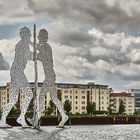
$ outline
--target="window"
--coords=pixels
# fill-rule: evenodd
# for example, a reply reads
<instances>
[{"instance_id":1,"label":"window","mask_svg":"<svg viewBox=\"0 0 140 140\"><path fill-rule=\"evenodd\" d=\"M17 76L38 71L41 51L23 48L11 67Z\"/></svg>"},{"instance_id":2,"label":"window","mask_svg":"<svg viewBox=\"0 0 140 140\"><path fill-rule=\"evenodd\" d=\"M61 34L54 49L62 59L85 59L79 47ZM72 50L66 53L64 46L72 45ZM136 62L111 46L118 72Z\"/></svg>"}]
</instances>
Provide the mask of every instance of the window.
<instances>
[{"instance_id":1,"label":"window","mask_svg":"<svg viewBox=\"0 0 140 140\"><path fill-rule=\"evenodd\" d=\"M76 99L78 99L78 96L75 96Z\"/></svg>"},{"instance_id":2,"label":"window","mask_svg":"<svg viewBox=\"0 0 140 140\"><path fill-rule=\"evenodd\" d=\"M104 107L101 108L104 109Z\"/></svg>"},{"instance_id":3,"label":"window","mask_svg":"<svg viewBox=\"0 0 140 140\"><path fill-rule=\"evenodd\" d=\"M83 95L84 93L85 95L85 91L81 91Z\"/></svg>"},{"instance_id":4,"label":"window","mask_svg":"<svg viewBox=\"0 0 140 140\"><path fill-rule=\"evenodd\" d=\"M45 106L45 110L47 110L47 106Z\"/></svg>"},{"instance_id":5,"label":"window","mask_svg":"<svg viewBox=\"0 0 140 140\"><path fill-rule=\"evenodd\" d=\"M101 98L104 99L104 97Z\"/></svg>"},{"instance_id":6,"label":"window","mask_svg":"<svg viewBox=\"0 0 140 140\"><path fill-rule=\"evenodd\" d=\"M78 93L78 91L75 91L75 93Z\"/></svg>"},{"instance_id":7,"label":"window","mask_svg":"<svg viewBox=\"0 0 140 140\"><path fill-rule=\"evenodd\" d=\"M82 112L82 114L85 114L85 112Z\"/></svg>"},{"instance_id":8,"label":"window","mask_svg":"<svg viewBox=\"0 0 140 140\"><path fill-rule=\"evenodd\" d=\"M68 93L68 90L64 90L64 93Z\"/></svg>"},{"instance_id":9,"label":"window","mask_svg":"<svg viewBox=\"0 0 140 140\"><path fill-rule=\"evenodd\" d=\"M82 110L85 110L85 106L82 106Z\"/></svg>"},{"instance_id":10,"label":"window","mask_svg":"<svg viewBox=\"0 0 140 140\"><path fill-rule=\"evenodd\" d=\"M85 104L85 101L82 101L82 104Z\"/></svg>"},{"instance_id":11,"label":"window","mask_svg":"<svg viewBox=\"0 0 140 140\"><path fill-rule=\"evenodd\" d=\"M104 104L104 102L101 103Z\"/></svg>"},{"instance_id":12,"label":"window","mask_svg":"<svg viewBox=\"0 0 140 140\"><path fill-rule=\"evenodd\" d=\"M68 100L68 96L64 96L66 100L67 98Z\"/></svg>"},{"instance_id":13,"label":"window","mask_svg":"<svg viewBox=\"0 0 140 140\"><path fill-rule=\"evenodd\" d=\"M85 99L85 96L82 96L82 99Z\"/></svg>"},{"instance_id":14,"label":"window","mask_svg":"<svg viewBox=\"0 0 140 140\"><path fill-rule=\"evenodd\" d=\"M72 96L70 96L70 99L72 99Z\"/></svg>"},{"instance_id":15,"label":"window","mask_svg":"<svg viewBox=\"0 0 140 140\"><path fill-rule=\"evenodd\" d=\"M74 103L77 104L77 101Z\"/></svg>"},{"instance_id":16,"label":"window","mask_svg":"<svg viewBox=\"0 0 140 140\"><path fill-rule=\"evenodd\" d=\"M78 108L76 105L75 109L77 110Z\"/></svg>"}]
</instances>

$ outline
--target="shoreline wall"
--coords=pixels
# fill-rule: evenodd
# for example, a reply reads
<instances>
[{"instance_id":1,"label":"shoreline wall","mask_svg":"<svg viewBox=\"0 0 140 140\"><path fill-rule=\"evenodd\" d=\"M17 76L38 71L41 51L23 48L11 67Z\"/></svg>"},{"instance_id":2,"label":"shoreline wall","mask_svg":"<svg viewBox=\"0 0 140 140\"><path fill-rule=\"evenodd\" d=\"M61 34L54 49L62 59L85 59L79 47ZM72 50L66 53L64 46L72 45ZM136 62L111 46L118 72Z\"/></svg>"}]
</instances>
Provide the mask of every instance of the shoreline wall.
<instances>
[{"instance_id":1,"label":"shoreline wall","mask_svg":"<svg viewBox=\"0 0 140 140\"><path fill-rule=\"evenodd\" d=\"M100 117L98 118L69 118L69 119L66 123L66 125L103 125L124 124L140 124L140 117ZM58 125L61 120L60 118L42 118L41 121L41 126L49 126ZM17 118L13 117L9 117L11 118L7 118L7 122L9 125L16 126L20 126L16 121ZM31 124L26 120L29 126Z\"/></svg>"}]
</instances>

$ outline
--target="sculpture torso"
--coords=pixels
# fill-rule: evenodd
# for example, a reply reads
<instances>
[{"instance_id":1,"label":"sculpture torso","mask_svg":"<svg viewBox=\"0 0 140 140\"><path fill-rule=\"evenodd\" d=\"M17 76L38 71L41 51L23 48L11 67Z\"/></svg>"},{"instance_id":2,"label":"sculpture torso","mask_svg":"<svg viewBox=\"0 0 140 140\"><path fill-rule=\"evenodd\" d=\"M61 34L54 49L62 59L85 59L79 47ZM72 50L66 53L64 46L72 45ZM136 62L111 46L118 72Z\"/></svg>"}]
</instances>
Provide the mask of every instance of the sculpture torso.
<instances>
[{"instance_id":1,"label":"sculpture torso","mask_svg":"<svg viewBox=\"0 0 140 140\"><path fill-rule=\"evenodd\" d=\"M18 42L15 48L15 56L14 61L11 68L11 73L16 74L23 72L26 67L27 61L29 57L29 53L30 51L28 42L25 42L21 40L21 41ZM11 75L12 77L12 74Z\"/></svg>"},{"instance_id":2,"label":"sculpture torso","mask_svg":"<svg viewBox=\"0 0 140 140\"><path fill-rule=\"evenodd\" d=\"M45 79L53 79L51 80L55 81L55 73L53 69L53 63L52 52L51 48L48 43L44 43L46 44L39 44L39 46L38 51L39 49L38 57L39 61L41 61L43 66L45 77Z\"/></svg>"}]
</instances>

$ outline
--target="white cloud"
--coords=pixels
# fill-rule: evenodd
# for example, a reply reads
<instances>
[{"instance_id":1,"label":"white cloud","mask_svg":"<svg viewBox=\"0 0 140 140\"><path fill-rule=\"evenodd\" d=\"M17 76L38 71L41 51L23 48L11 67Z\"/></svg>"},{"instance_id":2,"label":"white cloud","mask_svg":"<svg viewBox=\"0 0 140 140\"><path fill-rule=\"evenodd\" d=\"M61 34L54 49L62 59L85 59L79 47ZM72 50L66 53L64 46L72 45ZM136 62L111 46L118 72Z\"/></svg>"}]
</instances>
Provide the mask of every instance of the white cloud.
<instances>
[{"instance_id":1,"label":"white cloud","mask_svg":"<svg viewBox=\"0 0 140 140\"><path fill-rule=\"evenodd\" d=\"M88 81L93 81L101 83L106 83L114 87L119 88L126 88L131 86L134 87L134 85L130 82L140 83L138 82L140 78L139 74L140 54L139 50L140 42L140 37L136 37L129 34L130 33L134 33L139 31L140 27L140 21L138 17L140 12L139 8L140 2L135 0L134 1L120 0L122 1L114 0L102 0L98 1L94 0L90 0L84 1L85 0L77 1L71 0L67 1L61 0L29 0L21 1L15 0L11 1L7 0L4 1L0 0L0 14L1 12L0 23L1 25L6 24L11 24L27 22L33 21L35 18L38 23L40 19L51 18L51 20L42 26L48 29L49 35L49 40L53 50L54 64L58 82L69 82L84 83ZM0 40L1 51L4 57L9 63L11 65L13 61L14 55L14 48L17 40ZM25 71L27 76L30 80L34 80L33 63L29 62ZM39 74L40 82L44 77L43 72L41 64L39 64ZM87 24L95 27L92 30L88 31L84 29ZM128 34L124 33L128 30ZM6 79L4 76L1 78ZM7 74L6 72L5 76L6 78Z\"/></svg>"},{"instance_id":2,"label":"white cloud","mask_svg":"<svg viewBox=\"0 0 140 140\"><path fill-rule=\"evenodd\" d=\"M16 0L8 1L10 0L0 0L0 15L1 13L0 19L0 23L1 25L19 23L27 22L31 21L35 19L35 15L34 17L32 10L29 9L28 6L27 0L22 1Z\"/></svg>"}]
</instances>

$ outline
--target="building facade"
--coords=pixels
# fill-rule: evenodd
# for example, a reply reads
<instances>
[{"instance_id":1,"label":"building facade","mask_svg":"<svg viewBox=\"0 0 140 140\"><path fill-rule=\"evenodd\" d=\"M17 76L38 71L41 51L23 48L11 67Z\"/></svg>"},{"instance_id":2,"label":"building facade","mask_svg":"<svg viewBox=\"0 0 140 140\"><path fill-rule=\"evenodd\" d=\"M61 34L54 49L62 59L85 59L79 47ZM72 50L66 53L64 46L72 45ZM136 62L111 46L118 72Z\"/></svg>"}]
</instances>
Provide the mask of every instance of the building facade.
<instances>
[{"instance_id":1,"label":"building facade","mask_svg":"<svg viewBox=\"0 0 140 140\"><path fill-rule=\"evenodd\" d=\"M130 92L134 95L135 101L135 111L140 113L140 89L131 89Z\"/></svg>"},{"instance_id":2,"label":"building facade","mask_svg":"<svg viewBox=\"0 0 140 140\"><path fill-rule=\"evenodd\" d=\"M110 88L106 85L98 85L93 83L83 84L78 84L60 83L56 83L57 89L57 94L60 101L64 104L65 101L68 100L71 102L71 106L72 108L71 113L74 114L78 113L82 114L86 114L87 113L86 109L87 103L92 102L94 102L96 105L96 110L105 111L107 111L109 106L109 97L112 90L111 88ZM0 109L2 110L6 103L7 104L9 102L10 94L10 85L11 84L7 83L7 86L0 87ZM22 104L25 96L22 90L23 89L20 89L19 100L17 104L16 103L16 107L22 108ZM51 100L50 94L49 94L45 96L44 100L45 108L44 108L46 111L49 105L49 101ZM39 94L42 86L42 83L38 83L38 87L37 91ZM29 107L30 110L33 110L33 100L32 100ZM34 83L30 83L32 90L34 90Z\"/></svg>"},{"instance_id":3,"label":"building facade","mask_svg":"<svg viewBox=\"0 0 140 140\"><path fill-rule=\"evenodd\" d=\"M134 108L135 104L135 101L134 96L130 93L122 92L120 93L111 93L110 96L110 106L112 110L113 113L118 113L119 111L119 106L122 99L123 103L123 104L125 108L125 112L124 113L128 115L133 115L133 114L135 111L135 106Z\"/></svg>"}]
</instances>

